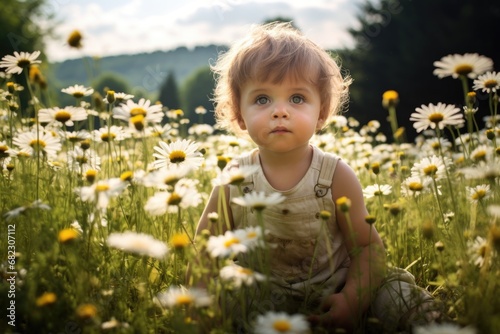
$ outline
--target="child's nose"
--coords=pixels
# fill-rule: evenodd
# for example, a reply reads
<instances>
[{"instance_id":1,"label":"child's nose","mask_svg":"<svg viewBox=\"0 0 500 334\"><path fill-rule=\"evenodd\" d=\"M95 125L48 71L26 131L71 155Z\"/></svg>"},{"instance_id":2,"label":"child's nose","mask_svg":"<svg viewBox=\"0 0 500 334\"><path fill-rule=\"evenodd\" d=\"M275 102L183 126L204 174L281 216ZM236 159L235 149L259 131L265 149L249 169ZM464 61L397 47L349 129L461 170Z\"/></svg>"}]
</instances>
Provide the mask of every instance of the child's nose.
<instances>
[{"instance_id":1,"label":"child's nose","mask_svg":"<svg viewBox=\"0 0 500 334\"><path fill-rule=\"evenodd\" d=\"M288 118L289 116L289 114L285 105L283 104L277 104L274 109L272 115L273 118Z\"/></svg>"}]
</instances>

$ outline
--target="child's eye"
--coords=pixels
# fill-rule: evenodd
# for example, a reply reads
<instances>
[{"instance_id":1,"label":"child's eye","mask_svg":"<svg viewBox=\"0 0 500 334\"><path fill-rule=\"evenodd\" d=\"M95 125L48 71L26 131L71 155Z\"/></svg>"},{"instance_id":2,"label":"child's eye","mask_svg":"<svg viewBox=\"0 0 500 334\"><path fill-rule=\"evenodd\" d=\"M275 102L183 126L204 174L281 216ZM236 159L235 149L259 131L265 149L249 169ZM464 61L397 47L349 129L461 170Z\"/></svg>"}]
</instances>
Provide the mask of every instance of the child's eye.
<instances>
[{"instance_id":1,"label":"child's eye","mask_svg":"<svg viewBox=\"0 0 500 334\"><path fill-rule=\"evenodd\" d=\"M291 97L291 102L295 104L299 104L304 102L304 98L302 96L298 95L295 95Z\"/></svg>"},{"instance_id":2,"label":"child's eye","mask_svg":"<svg viewBox=\"0 0 500 334\"><path fill-rule=\"evenodd\" d=\"M269 99L265 96L258 96L256 100L256 104L260 105L264 105L264 104L268 103Z\"/></svg>"}]
</instances>

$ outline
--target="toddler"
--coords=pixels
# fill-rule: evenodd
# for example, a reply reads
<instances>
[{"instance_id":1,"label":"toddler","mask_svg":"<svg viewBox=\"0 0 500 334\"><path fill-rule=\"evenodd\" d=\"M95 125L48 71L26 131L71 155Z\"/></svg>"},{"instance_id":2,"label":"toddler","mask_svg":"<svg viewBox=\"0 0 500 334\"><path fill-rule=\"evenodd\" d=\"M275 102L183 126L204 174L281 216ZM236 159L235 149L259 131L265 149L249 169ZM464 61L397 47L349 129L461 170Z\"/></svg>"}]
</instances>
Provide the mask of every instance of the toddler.
<instances>
[{"instance_id":1,"label":"toddler","mask_svg":"<svg viewBox=\"0 0 500 334\"><path fill-rule=\"evenodd\" d=\"M249 34L220 56L212 67L217 77L215 96L217 121L224 128L236 134L247 134L256 145L254 150L232 161L227 168L258 166L257 171L245 179L241 186L227 186L214 189L199 222L197 232L209 228L208 213L217 212L219 191L225 191L231 229L258 226L261 217L265 227L272 281L273 309L292 313L300 312L308 315L311 324L329 329L336 328L352 331L359 329L363 318L369 316L378 319L386 332L404 329L416 315L430 316L429 306L433 299L425 290L417 287L411 274L401 269L386 270L384 245L376 229L365 221L368 213L364 203L362 188L353 170L339 157L322 151L309 143L313 135L329 124L331 117L341 110L348 98L349 78L342 75L339 67L331 55L303 35L288 23L273 23L253 27ZM246 192L280 193L286 198L282 203L265 209L260 216L253 210L235 204L231 199L241 196L240 189ZM241 266L252 266L244 256L237 258ZM225 233L212 228L212 233Z\"/></svg>"}]
</instances>

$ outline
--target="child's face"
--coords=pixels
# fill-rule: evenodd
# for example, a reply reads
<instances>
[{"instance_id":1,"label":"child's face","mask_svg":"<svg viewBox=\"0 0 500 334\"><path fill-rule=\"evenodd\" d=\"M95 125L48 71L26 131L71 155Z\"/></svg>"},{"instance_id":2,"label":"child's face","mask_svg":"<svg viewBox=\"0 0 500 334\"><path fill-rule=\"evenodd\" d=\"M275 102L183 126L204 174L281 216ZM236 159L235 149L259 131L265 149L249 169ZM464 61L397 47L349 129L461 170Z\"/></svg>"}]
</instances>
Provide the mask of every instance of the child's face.
<instances>
[{"instance_id":1,"label":"child's face","mask_svg":"<svg viewBox=\"0 0 500 334\"><path fill-rule=\"evenodd\" d=\"M309 82L286 79L280 83L250 81L243 85L241 92L240 110L241 118L238 123L243 130L247 130L251 138L259 147L278 152L287 152L296 148L309 145L309 140L322 125L323 121L320 116L321 99L317 88Z\"/></svg>"}]
</instances>

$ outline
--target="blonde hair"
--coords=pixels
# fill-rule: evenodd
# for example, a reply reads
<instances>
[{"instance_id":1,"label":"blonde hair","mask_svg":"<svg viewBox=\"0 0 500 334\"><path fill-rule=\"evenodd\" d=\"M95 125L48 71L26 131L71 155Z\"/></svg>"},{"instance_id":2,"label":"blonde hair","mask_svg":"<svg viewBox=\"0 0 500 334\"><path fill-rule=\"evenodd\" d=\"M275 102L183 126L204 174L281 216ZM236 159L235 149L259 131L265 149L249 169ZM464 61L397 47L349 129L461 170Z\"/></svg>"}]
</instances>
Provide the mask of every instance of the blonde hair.
<instances>
[{"instance_id":1,"label":"blonde hair","mask_svg":"<svg viewBox=\"0 0 500 334\"><path fill-rule=\"evenodd\" d=\"M280 23L274 22L269 24L253 26L247 37L233 44L227 52L220 54L215 64L210 67L215 74L216 84L214 92L215 112L216 120L220 127L234 133L241 132L238 123L240 119L240 98L242 86L249 81L268 82L279 83L288 78L296 80L307 80L319 89L321 101L320 118L324 119L324 125L328 125L330 118L341 110L348 100L348 90L351 80L348 76L344 78L336 61L331 55L303 35L289 23Z\"/></svg>"}]
</instances>

